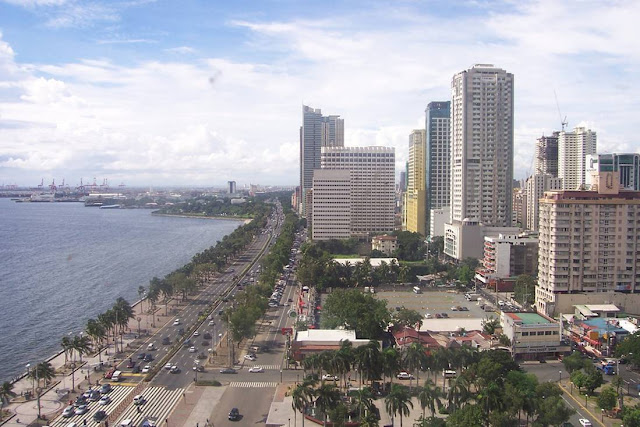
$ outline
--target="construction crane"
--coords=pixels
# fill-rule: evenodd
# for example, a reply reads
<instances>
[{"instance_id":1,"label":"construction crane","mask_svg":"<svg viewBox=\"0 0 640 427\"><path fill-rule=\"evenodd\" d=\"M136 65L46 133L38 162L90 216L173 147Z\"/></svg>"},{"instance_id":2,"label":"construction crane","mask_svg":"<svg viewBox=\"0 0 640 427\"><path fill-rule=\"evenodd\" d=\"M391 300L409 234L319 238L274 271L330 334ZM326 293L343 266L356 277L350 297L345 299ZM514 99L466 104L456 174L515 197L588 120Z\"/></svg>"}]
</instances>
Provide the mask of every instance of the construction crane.
<instances>
[{"instance_id":1,"label":"construction crane","mask_svg":"<svg viewBox=\"0 0 640 427\"><path fill-rule=\"evenodd\" d=\"M556 91L554 89L554 95L558 112L561 124L561 130L564 131L566 126L568 125L567 118L567 116L565 116L563 120L561 112L559 105L559 103L557 97Z\"/></svg>"}]
</instances>

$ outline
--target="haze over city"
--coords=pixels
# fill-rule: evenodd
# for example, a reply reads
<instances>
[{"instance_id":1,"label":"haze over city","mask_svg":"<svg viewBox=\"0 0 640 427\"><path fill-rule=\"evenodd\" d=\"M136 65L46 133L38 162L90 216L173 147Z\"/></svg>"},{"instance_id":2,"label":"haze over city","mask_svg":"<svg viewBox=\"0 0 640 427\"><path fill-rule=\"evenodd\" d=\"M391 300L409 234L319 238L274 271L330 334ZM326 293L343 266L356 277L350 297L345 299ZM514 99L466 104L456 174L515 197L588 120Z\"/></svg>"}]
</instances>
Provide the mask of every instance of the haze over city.
<instances>
[{"instance_id":1,"label":"haze over city","mask_svg":"<svg viewBox=\"0 0 640 427\"><path fill-rule=\"evenodd\" d=\"M582 124L598 132L598 152L637 152L635 124L640 96L637 73L640 57L634 43L640 6L637 2L561 2L461 1L446 5L424 1L388 2L340 2L331 6L290 1L238 2L183 1L179 2L134 1L0 0L0 184L37 185L41 180L64 179L72 185L95 177L129 185L223 185L228 179L243 184L297 185L299 169L299 130L302 104L322 109L322 113L340 115L345 121L345 146L382 145L396 147L396 172L402 170L407 159L408 137L413 129L424 128L424 111L428 102L451 100L451 76L477 63L489 63L513 73L515 80L515 178L524 178L530 172L535 138L559 129L566 115L569 129Z\"/></svg>"}]
</instances>

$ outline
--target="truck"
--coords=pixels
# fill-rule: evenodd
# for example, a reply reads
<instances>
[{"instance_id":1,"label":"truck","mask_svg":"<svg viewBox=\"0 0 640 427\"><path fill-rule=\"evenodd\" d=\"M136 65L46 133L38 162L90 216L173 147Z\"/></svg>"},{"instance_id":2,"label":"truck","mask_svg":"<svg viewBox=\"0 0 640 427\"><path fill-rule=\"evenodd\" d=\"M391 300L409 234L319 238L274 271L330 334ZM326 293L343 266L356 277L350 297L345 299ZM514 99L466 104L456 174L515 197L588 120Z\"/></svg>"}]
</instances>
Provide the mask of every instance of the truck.
<instances>
[{"instance_id":1,"label":"truck","mask_svg":"<svg viewBox=\"0 0 640 427\"><path fill-rule=\"evenodd\" d=\"M480 296L479 294L475 293L467 293L466 295L465 293L465 298L469 301L477 301Z\"/></svg>"},{"instance_id":2,"label":"truck","mask_svg":"<svg viewBox=\"0 0 640 427\"><path fill-rule=\"evenodd\" d=\"M602 371L605 375L615 375L616 373L615 364L610 361L602 361L597 365L597 369Z\"/></svg>"}]
</instances>

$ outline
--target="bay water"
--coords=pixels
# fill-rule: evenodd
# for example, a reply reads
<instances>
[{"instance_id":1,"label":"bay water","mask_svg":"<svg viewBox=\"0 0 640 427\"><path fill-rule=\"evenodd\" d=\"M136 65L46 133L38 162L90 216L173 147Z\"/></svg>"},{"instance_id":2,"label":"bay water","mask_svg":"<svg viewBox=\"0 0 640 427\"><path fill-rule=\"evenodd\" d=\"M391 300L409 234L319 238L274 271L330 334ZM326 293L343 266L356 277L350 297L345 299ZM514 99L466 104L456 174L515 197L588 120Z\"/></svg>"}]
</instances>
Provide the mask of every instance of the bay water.
<instances>
[{"instance_id":1,"label":"bay water","mask_svg":"<svg viewBox=\"0 0 640 427\"><path fill-rule=\"evenodd\" d=\"M23 373L27 363L39 363L61 350L60 341L68 333L77 334L84 329L87 320L109 309L118 297L123 297L132 304L138 300L138 287L142 285L146 287L153 276L162 277L189 262L193 255L213 245L242 224L242 221L155 216L147 209L102 209L86 207L81 203L17 203L5 198L0 198L0 382L7 381Z\"/></svg>"}]
</instances>

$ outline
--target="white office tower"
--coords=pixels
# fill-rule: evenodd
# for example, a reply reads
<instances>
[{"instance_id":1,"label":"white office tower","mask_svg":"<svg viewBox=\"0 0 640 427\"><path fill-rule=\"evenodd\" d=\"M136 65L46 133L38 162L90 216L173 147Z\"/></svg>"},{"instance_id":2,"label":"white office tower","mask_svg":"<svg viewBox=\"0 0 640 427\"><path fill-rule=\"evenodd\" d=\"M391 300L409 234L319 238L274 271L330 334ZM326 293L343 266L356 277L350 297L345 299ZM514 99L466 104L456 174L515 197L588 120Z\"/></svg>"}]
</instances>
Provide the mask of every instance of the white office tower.
<instances>
[{"instance_id":1,"label":"white office tower","mask_svg":"<svg viewBox=\"0 0 640 427\"><path fill-rule=\"evenodd\" d=\"M525 227L529 230L534 231L538 231L539 227L539 201L544 195L544 191L557 190L562 190L562 179L554 177L549 174L535 174L527 179L526 184L526 188L527 202L526 206L527 210L526 221Z\"/></svg>"},{"instance_id":2,"label":"white office tower","mask_svg":"<svg viewBox=\"0 0 640 427\"><path fill-rule=\"evenodd\" d=\"M574 190L583 189L586 182L586 155L595 155L597 142L596 133L588 129L581 127L577 127L571 132L561 131L558 140L558 177L563 179L563 189L568 190Z\"/></svg>"},{"instance_id":3,"label":"white office tower","mask_svg":"<svg viewBox=\"0 0 640 427\"><path fill-rule=\"evenodd\" d=\"M311 214L312 218L312 240L345 239L351 237L351 172L347 170L318 169L314 171Z\"/></svg>"},{"instance_id":4,"label":"white office tower","mask_svg":"<svg viewBox=\"0 0 640 427\"><path fill-rule=\"evenodd\" d=\"M608 154L586 155L586 183L588 189L594 182L594 177L598 177L592 173L598 173L611 171L619 174L621 189L637 191L640 191L640 154L634 153L612 153Z\"/></svg>"},{"instance_id":5,"label":"white office tower","mask_svg":"<svg viewBox=\"0 0 640 427\"><path fill-rule=\"evenodd\" d=\"M336 169L347 170L351 172L351 236L366 236L372 232L390 232L394 230L395 185L395 149L391 147L373 146L369 147L323 147L321 151L321 169Z\"/></svg>"},{"instance_id":6,"label":"white office tower","mask_svg":"<svg viewBox=\"0 0 640 427\"><path fill-rule=\"evenodd\" d=\"M300 185L302 196L302 200L306 201L305 192L312 187L313 171L320 168L320 160L321 148L327 146L344 146L344 121L335 115L327 116L323 116L320 109L316 109L303 105L302 109L303 117L303 123L300 129ZM301 212L306 216L304 207Z\"/></svg>"},{"instance_id":7,"label":"white office tower","mask_svg":"<svg viewBox=\"0 0 640 427\"><path fill-rule=\"evenodd\" d=\"M452 81L451 126L451 223L461 223L465 218L489 226L499 226L506 227L511 225L512 217L513 157L514 110L513 106L514 92L514 78L512 74L492 65L478 64L467 70L456 74Z\"/></svg>"}]
</instances>

